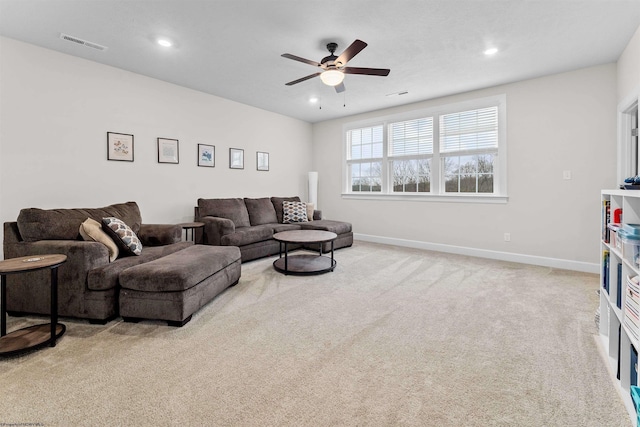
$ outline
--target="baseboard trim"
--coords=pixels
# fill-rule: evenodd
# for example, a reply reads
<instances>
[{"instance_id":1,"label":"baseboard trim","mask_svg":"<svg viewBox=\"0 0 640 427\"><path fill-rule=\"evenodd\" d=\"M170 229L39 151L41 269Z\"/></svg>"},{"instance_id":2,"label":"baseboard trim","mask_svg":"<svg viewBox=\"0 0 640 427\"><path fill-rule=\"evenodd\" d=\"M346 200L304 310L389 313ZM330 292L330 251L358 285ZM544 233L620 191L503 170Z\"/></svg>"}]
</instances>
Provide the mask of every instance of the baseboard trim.
<instances>
[{"instance_id":1,"label":"baseboard trim","mask_svg":"<svg viewBox=\"0 0 640 427\"><path fill-rule=\"evenodd\" d=\"M598 263L591 263L568 260L512 253L442 244L418 241L354 233L354 239L369 242L400 246L463 255L521 263L554 268L571 270L598 274L600 270Z\"/></svg>"}]
</instances>

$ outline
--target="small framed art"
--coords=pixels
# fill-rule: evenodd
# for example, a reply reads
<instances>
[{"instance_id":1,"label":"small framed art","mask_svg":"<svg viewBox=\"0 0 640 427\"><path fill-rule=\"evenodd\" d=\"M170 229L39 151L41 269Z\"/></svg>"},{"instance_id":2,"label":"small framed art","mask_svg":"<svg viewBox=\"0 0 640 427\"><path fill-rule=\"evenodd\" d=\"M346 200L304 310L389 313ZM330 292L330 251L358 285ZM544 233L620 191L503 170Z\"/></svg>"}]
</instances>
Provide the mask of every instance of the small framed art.
<instances>
[{"instance_id":1,"label":"small framed art","mask_svg":"<svg viewBox=\"0 0 640 427\"><path fill-rule=\"evenodd\" d=\"M269 153L265 152L257 152L257 170L260 171L269 171Z\"/></svg>"},{"instance_id":2,"label":"small framed art","mask_svg":"<svg viewBox=\"0 0 640 427\"><path fill-rule=\"evenodd\" d=\"M107 145L108 143L107 152L107 159L117 161L127 161L134 162L134 136L129 134L124 134L112 132L107 132Z\"/></svg>"},{"instance_id":3,"label":"small framed art","mask_svg":"<svg viewBox=\"0 0 640 427\"><path fill-rule=\"evenodd\" d=\"M198 166L209 167L215 167L215 146L202 144L198 144Z\"/></svg>"},{"instance_id":4,"label":"small framed art","mask_svg":"<svg viewBox=\"0 0 640 427\"><path fill-rule=\"evenodd\" d=\"M175 139L157 138L158 152L158 163L168 163L179 164L179 141Z\"/></svg>"},{"instance_id":5,"label":"small framed art","mask_svg":"<svg viewBox=\"0 0 640 427\"><path fill-rule=\"evenodd\" d=\"M242 149L230 148L229 155L229 168L234 169L244 169L244 150Z\"/></svg>"}]
</instances>

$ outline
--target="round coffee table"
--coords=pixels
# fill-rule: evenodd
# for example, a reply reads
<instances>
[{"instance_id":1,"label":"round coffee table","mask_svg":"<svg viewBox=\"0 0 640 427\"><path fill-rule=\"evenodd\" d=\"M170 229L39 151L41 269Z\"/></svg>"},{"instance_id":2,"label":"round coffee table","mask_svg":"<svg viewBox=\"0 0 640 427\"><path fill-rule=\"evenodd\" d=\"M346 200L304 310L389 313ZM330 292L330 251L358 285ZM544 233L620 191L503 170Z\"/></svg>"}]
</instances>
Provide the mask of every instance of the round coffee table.
<instances>
[{"instance_id":1,"label":"round coffee table","mask_svg":"<svg viewBox=\"0 0 640 427\"><path fill-rule=\"evenodd\" d=\"M307 275L320 274L333 271L337 263L334 258L334 242L337 237L336 233L318 230L294 230L275 233L272 237L280 243L279 258L273 262L275 270L285 274L302 275ZM294 244L319 244L319 255L306 254L294 255L289 255L289 243ZM323 244L327 242L331 242L331 257L324 256L322 250ZM283 255L283 244L284 246L284 258Z\"/></svg>"},{"instance_id":2,"label":"round coffee table","mask_svg":"<svg viewBox=\"0 0 640 427\"><path fill-rule=\"evenodd\" d=\"M67 260L67 256L59 254L47 254L8 259L0 262L1 289L0 316L0 355L11 355L35 349L48 344L53 348L56 344L56 340L63 335L66 329L65 325L58 323L58 295L57 291L58 281L58 267ZM6 275L15 274L45 269L51 269L50 281L51 301L51 322L32 326L6 333Z\"/></svg>"}]
</instances>

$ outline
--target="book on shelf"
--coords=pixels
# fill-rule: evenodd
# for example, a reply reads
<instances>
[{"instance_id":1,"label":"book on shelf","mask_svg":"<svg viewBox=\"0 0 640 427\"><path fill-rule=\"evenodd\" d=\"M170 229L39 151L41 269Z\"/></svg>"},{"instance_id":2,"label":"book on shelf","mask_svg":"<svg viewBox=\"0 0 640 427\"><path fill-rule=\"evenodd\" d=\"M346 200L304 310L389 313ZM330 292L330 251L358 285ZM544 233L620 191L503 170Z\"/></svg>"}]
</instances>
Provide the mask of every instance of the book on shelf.
<instances>
[{"instance_id":1,"label":"book on shelf","mask_svg":"<svg viewBox=\"0 0 640 427\"><path fill-rule=\"evenodd\" d=\"M622 309L622 282L623 284L622 277L622 263L618 263L617 268L617 299L616 303L618 308Z\"/></svg>"},{"instance_id":2,"label":"book on shelf","mask_svg":"<svg viewBox=\"0 0 640 427\"><path fill-rule=\"evenodd\" d=\"M602 277L603 279L602 284L604 289L609 293L609 251L604 249L603 254L603 268Z\"/></svg>"},{"instance_id":3,"label":"book on shelf","mask_svg":"<svg viewBox=\"0 0 640 427\"><path fill-rule=\"evenodd\" d=\"M609 237L610 231L607 225L611 222L610 213L610 200L603 200L602 221L603 221L602 228L602 238L605 243L609 243Z\"/></svg>"},{"instance_id":4,"label":"book on shelf","mask_svg":"<svg viewBox=\"0 0 640 427\"><path fill-rule=\"evenodd\" d=\"M638 386L638 352L633 345L630 348L630 386Z\"/></svg>"}]
</instances>

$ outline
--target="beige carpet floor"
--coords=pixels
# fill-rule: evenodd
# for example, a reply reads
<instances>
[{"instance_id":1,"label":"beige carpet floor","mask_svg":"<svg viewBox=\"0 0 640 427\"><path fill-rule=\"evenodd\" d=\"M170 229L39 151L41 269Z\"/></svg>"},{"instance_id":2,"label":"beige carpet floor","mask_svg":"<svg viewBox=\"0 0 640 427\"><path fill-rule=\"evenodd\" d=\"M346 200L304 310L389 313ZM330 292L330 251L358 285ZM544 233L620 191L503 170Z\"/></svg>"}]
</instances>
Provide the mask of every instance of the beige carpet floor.
<instances>
[{"instance_id":1,"label":"beige carpet floor","mask_svg":"<svg viewBox=\"0 0 640 427\"><path fill-rule=\"evenodd\" d=\"M55 347L0 361L0 424L36 423L48 426L557 426L629 427L631 422L597 348L594 312L598 304L596 275L359 242L351 248L336 251L337 267L333 273L310 277L283 276L272 269L273 258L244 263L241 281L198 312L184 328L174 328L160 322L125 323L118 319L102 327L66 318L67 332ZM10 318L9 329L41 322L42 318Z\"/></svg>"}]
</instances>

